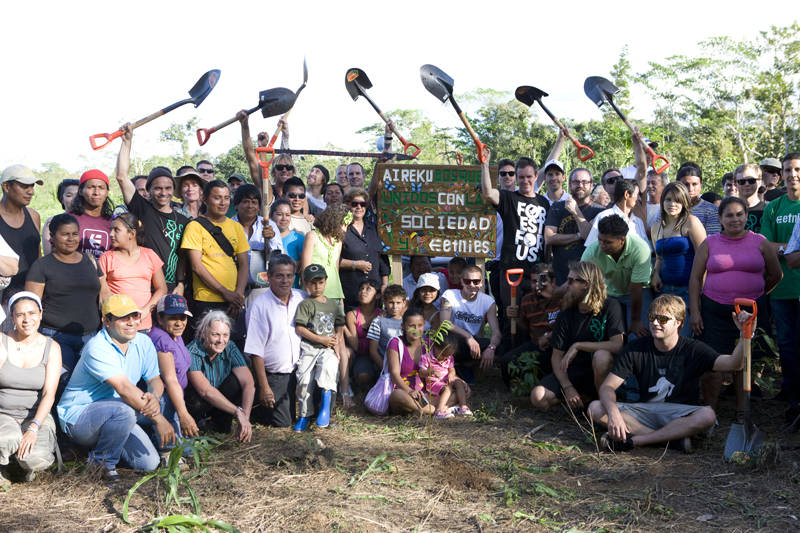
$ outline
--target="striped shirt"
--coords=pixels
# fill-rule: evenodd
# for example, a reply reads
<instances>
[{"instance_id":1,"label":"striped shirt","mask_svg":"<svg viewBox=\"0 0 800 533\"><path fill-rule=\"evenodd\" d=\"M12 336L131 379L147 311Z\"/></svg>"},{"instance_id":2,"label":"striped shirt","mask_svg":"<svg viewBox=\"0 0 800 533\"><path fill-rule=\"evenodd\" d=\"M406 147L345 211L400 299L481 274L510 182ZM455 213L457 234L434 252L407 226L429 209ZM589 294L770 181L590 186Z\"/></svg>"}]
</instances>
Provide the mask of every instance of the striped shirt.
<instances>
[{"instance_id":1,"label":"striped shirt","mask_svg":"<svg viewBox=\"0 0 800 533\"><path fill-rule=\"evenodd\" d=\"M529 329L531 342L538 342L538 340L544 333L552 331L552 327L560 310L560 298L551 297L547 299L539 297L535 294L528 294L523 299L520 305L520 316Z\"/></svg>"},{"instance_id":2,"label":"striped shirt","mask_svg":"<svg viewBox=\"0 0 800 533\"><path fill-rule=\"evenodd\" d=\"M189 371L198 371L202 372L212 386L216 388L229 376L233 368L246 366L246 363L241 353L235 344L230 340L223 351L211 360L203 345L196 338L187 347L191 355L192 359L191 365Z\"/></svg>"}]
</instances>

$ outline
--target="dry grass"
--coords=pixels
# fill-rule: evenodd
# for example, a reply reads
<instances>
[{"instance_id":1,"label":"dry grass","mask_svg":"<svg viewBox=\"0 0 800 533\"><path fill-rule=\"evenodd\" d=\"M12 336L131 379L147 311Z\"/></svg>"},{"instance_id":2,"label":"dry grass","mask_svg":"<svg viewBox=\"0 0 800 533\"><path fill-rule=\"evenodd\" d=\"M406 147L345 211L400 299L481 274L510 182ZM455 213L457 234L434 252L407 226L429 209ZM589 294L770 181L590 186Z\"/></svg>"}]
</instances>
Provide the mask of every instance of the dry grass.
<instances>
[{"instance_id":1,"label":"dry grass","mask_svg":"<svg viewBox=\"0 0 800 533\"><path fill-rule=\"evenodd\" d=\"M202 517L224 520L245 532L374 531L681 531L797 531L800 527L800 435L778 441L780 451L756 467L724 464L721 459L728 423L724 423L709 440L699 441L693 456L660 449L646 449L627 454L599 454L587 434L562 410L541 414L497 391L503 387L495 375L476 385L475 419L460 418L441 421L407 418L380 419L358 411L349 414L339 411L331 428L298 435L286 429L256 427L252 443L241 446L227 439L208 464L208 473L193 483L201 502ZM123 470L123 480L112 488L83 476L80 464L63 473L44 473L31 484L15 484L10 493L0 492L0 531L43 532L81 531L102 532L134 531L120 520L121 501L139 475ZM131 501L130 520L140 525L163 513L159 486L146 484ZM764 400L754 406L759 423L775 444L780 405ZM730 400L723 400L722 421L730 420Z\"/></svg>"}]
</instances>

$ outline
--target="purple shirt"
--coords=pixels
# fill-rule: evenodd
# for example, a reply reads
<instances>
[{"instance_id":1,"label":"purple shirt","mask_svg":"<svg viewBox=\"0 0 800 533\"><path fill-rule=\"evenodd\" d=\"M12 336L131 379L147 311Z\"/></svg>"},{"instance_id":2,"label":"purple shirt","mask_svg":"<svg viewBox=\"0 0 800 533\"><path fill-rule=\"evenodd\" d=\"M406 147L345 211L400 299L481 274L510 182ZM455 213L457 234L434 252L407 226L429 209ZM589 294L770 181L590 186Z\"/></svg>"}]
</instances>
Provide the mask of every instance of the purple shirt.
<instances>
[{"instance_id":1,"label":"purple shirt","mask_svg":"<svg viewBox=\"0 0 800 533\"><path fill-rule=\"evenodd\" d=\"M706 241L709 254L706 267L707 273L703 294L718 303L725 305L733 305L735 298L745 298L756 299L764 294L765 282L764 278L765 264L763 255L760 249L761 242L765 240L764 236L748 231L744 237L735 239L730 238L720 233L708 236Z\"/></svg>"},{"instance_id":2,"label":"purple shirt","mask_svg":"<svg viewBox=\"0 0 800 533\"><path fill-rule=\"evenodd\" d=\"M168 352L172 354L174 359L175 369L178 381L182 388L185 389L188 383L187 372L191 364L191 356L181 337L174 339L166 332L158 326L154 326L149 333L149 336L155 346L157 352Z\"/></svg>"}]
</instances>

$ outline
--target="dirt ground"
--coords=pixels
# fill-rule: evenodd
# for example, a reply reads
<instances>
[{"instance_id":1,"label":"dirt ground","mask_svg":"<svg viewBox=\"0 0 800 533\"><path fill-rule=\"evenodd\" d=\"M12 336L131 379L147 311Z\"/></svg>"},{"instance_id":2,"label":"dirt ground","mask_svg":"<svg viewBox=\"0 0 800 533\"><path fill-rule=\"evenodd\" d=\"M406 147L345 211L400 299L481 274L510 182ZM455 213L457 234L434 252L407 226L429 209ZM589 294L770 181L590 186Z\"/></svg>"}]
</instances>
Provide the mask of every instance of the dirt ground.
<instances>
[{"instance_id":1,"label":"dirt ground","mask_svg":"<svg viewBox=\"0 0 800 533\"><path fill-rule=\"evenodd\" d=\"M206 474L191 482L199 497L202 517L223 520L244 532L270 531L293 532L318 531L470 531L481 532L536 531L581 532L644 531L800 531L800 435L779 436L782 404L767 399L754 402L756 421L767 434L766 453L758 464L742 465L723 463L722 453L732 413L732 398L722 398L720 409L720 425L710 439L695 440L695 453L688 455L655 447L622 454L598 453L586 421L580 425L561 408L542 415L505 392L498 376L488 376L474 387L473 417L440 421L416 418L376 418L358 409L346 413L338 409L331 428L296 434L288 430L255 426L252 443L240 445L227 438L212 454ZM132 497L129 526L121 520L122 500L139 475L121 468L122 480L112 487L86 477L80 463L70 463L66 472L40 474L33 483L15 484L9 492L0 491L0 532L131 532L156 516L167 514L163 506L163 487L148 482ZM171 513L190 512L190 507L171 508Z\"/></svg>"}]
</instances>

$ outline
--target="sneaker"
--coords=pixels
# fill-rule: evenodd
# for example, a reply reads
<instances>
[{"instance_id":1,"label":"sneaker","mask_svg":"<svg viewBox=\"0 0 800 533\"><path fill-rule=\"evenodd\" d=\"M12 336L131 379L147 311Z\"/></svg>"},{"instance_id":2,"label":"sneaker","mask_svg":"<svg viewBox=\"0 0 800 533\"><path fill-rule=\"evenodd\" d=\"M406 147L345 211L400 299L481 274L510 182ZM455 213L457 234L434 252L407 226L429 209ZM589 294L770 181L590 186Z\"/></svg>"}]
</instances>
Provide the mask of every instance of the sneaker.
<instances>
[{"instance_id":1,"label":"sneaker","mask_svg":"<svg viewBox=\"0 0 800 533\"><path fill-rule=\"evenodd\" d=\"M24 480L27 482L31 482L35 480L36 474L35 472L29 471L25 473Z\"/></svg>"},{"instance_id":2,"label":"sneaker","mask_svg":"<svg viewBox=\"0 0 800 533\"><path fill-rule=\"evenodd\" d=\"M105 470L103 474L103 479L111 483L117 482L120 478L120 474L114 469L103 469Z\"/></svg>"},{"instance_id":3,"label":"sneaker","mask_svg":"<svg viewBox=\"0 0 800 533\"><path fill-rule=\"evenodd\" d=\"M603 451L610 451L614 452L629 451L633 449L634 445L632 440L632 436L630 433L626 433L626 439L623 441L612 440L608 433L604 433L600 439L600 449Z\"/></svg>"},{"instance_id":4,"label":"sneaker","mask_svg":"<svg viewBox=\"0 0 800 533\"><path fill-rule=\"evenodd\" d=\"M473 413L470 408L466 405L461 405L463 406L457 406L453 408L453 410L454 414L464 416L473 416Z\"/></svg>"},{"instance_id":5,"label":"sneaker","mask_svg":"<svg viewBox=\"0 0 800 533\"><path fill-rule=\"evenodd\" d=\"M449 410L447 411L438 411L434 414L434 418L439 419L446 419L451 418L455 415Z\"/></svg>"},{"instance_id":6,"label":"sneaker","mask_svg":"<svg viewBox=\"0 0 800 533\"><path fill-rule=\"evenodd\" d=\"M678 439L670 440L668 443L668 448L674 450L689 454L693 452L691 438L689 437L685 437Z\"/></svg>"}]
</instances>

